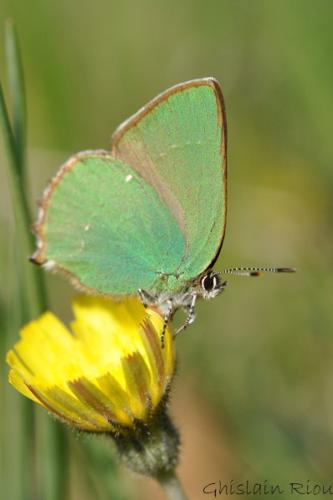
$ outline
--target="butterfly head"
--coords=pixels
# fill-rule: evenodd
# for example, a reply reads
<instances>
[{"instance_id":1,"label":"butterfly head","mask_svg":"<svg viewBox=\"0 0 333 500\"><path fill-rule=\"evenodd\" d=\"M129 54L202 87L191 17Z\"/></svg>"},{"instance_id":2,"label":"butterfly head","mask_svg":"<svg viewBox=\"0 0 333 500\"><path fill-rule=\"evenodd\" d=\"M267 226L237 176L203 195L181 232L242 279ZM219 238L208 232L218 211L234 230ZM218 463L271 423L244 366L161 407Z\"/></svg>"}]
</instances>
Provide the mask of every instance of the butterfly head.
<instances>
[{"instance_id":1,"label":"butterfly head","mask_svg":"<svg viewBox=\"0 0 333 500\"><path fill-rule=\"evenodd\" d=\"M216 273L209 271L204 275L203 275L200 281L200 286L201 288L200 292L201 296L205 299L210 299L215 297L224 290L227 284L227 280L222 282L220 277L218 273Z\"/></svg>"}]
</instances>

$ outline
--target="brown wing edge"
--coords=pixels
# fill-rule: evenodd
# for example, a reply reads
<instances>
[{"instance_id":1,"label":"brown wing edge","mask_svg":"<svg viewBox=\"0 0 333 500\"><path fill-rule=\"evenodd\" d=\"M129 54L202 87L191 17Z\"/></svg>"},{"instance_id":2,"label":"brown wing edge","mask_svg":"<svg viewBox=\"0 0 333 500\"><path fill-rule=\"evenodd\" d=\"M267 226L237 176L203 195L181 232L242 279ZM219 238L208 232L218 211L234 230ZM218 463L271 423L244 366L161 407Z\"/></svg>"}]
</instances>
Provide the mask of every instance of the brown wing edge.
<instances>
[{"instance_id":1,"label":"brown wing edge","mask_svg":"<svg viewBox=\"0 0 333 500\"><path fill-rule=\"evenodd\" d=\"M58 271L68 277L73 285L79 290L93 294L109 296L109 294L104 294L82 284L82 283L77 276L52 260L47 260L45 253L46 245L44 230L44 226L46 219L49 201L54 191L66 173L70 171L80 161L86 158L94 156L106 158L112 158L112 154L110 152L103 150L87 150L78 153L70 157L60 168L56 174L51 180L44 191L41 199L38 203L39 209L36 222L33 226L32 229L37 241L37 249L29 259L34 264L40 265L49 270L57 272ZM113 298L122 297L117 295L112 295Z\"/></svg>"},{"instance_id":2,"label":"brown wing edge","mask_svg":"<svg viewBox=\"0 0 333 500\"><path fill-rule=\"evenodd\" d=\"M226 112L225 103L221 86L217 80L211 79L214 86L217 105L219 112L220 123L222 130L221 152L222 160L223 177L224 193L224 224L222 232L221 237L220 243L216 251L215 255L207 267L201 274L205 273L213 267L217 260L221 251L223 244L226 230L227 214L227 175L228 171L227 166L227 127Z\"/></svg>"},{"instance_id":3,"label":"brown wing edge","mask_svg":"<svg viewBox=\"0 0 333 500\"><path fill-rule=\"evenodd\" d=\"M192 87L203 86L208 86L214 89L216 99L219 118L219 124L222 129L222 134L221 149L222 161L224 188L224 225L221 237L221 241L213 258L207 267L202 272L200 276L208 270L212 268L219 256L223 244L226 228L227 206L227 126L225 105L221 85L214 77L208 77L190 80L176 85L161 93L149 102L137 112L121 124L116 130L112 136L111 143L111 151L116 155L117 145L123 136L130 128L134 127L151 111L162 102L166 100L174 94Z\"/></svg>"}]
</instances>

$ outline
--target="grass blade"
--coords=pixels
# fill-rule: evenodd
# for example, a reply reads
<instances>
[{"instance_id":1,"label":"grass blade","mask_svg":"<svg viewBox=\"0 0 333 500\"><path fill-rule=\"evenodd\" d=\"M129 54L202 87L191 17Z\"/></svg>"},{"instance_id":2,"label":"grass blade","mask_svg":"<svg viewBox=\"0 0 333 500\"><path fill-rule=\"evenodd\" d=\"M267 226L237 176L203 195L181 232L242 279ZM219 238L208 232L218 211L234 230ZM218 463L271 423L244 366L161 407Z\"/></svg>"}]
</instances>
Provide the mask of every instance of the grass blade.
<instances>
[{"instance_id":1,"label":"grass blade","mask_svg":"<svg viewBox=\"0 0 333 500\"><path fill-rule=\"evenodd\" d=\"M26 106L25 89L22 64L15 27L13 20L8 20L6 24L5 35L6 59L8 75L9 89L11 101L12 115L12 126L13 134L16 146L17 162L22 178L25 174L25 170L26 132Z\"/></svg>"},{"instance_id":2,"label":"grass blade","mask_svg":"<svg viewBox=\"0 0 333 500\"><path fill-rule=\"evenodd\" d=\"M12 118L13 124L12 128L2 88L0 84L0 128L2 132L7 159L6 163L16 224L18 259L17 266L18 286L20 298L15 317L25 322L34 318L46 309L47 303L44 279L39 269L27 262L27 258L31 255L34 245L33 237L31 231L31 221L26 193L24 188L25 166L25 138L26 120L25 97L22 67L17 39L13 23L9 22L6 27L6 38L7 60L11 100L13 105ZM34 491L33 499L48 500L64 499L67 488L67 470L66 466L67 448L67 437L64 429L46 415L41 416L39 435L42 439L37 441L37 448L35 442L33 409L30 401L24 401L20 414L20 420L15 429L8 429L9 434L17 430L19 434L16 441L18 445L17 451L24 465L21 476L16 479L23 486L18 491L17 500L25 500L31 497L30 492ZM27 473L34 451L36 454L34 460L40 470L38 483L32 475Z\"/></svg>"},{"instance_id":3,"label":"grass blade","mask_svg":"<svg viewBox=\"0 0 333 500\"><path fill-rule=\"evenodd\" d=\"M38 269L27 263L27 259L31 255L33 247L33 237L30 230L31 224L28 205L23 185L19 163L20 156L11 127L8 113L1 85L0 86L0 129L3 135L5 148L8 160L8 174L17 230L17 234L19 238L18 245L19 245L21 257L19 265L20 271L19 276L22 293L25 297L25 303L27 304L30 318L37 317L46 307L46 296L44 284L41 274Z\"/></svg>"}]
</instances>

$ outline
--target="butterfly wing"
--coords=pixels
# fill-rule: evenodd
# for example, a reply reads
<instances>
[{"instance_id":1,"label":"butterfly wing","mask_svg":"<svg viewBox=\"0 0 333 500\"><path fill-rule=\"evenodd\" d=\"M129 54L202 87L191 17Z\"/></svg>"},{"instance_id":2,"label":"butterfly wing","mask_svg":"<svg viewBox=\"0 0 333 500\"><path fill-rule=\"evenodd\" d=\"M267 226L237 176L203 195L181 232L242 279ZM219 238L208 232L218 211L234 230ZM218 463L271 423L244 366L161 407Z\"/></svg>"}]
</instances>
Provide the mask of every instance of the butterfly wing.
<instances>
[{"instance_id":1,"label":"butterfly wing","mask_svg":"<svg viewBox=\"0 0 333 500\"><path fill-rule=\"evenodd\" d=\"M166 204L176 220L186 243L186 248L177 272L179 276L178 282L184 283L196 277L213 264L219 253L224 236L226 217L226 124L222 93L218 82L210 77L205 79L194 80L175 86L156 98L123 124L114 134L112 144L113 155L131 165L156 191L160 199Z\"/></svg>"},{"instance_id":2,"label":"butterfly wing","mask_svg":"<svg viewBox=\"0 0 333 500\"><path fill-rule=\"evenodd\" d=\"M59 269L70 275L77 284L97 292L114 295L134 294L138 288L153 289L161 273L168 273L174 271L180 263L185 250L185 242L178 224L153 187L125 162L102 151L82 153L73 157L62 167L45 192L36 229L38 240L38 248L33 258L36 262L51 268Z\"/></svg>"}]
</instances>

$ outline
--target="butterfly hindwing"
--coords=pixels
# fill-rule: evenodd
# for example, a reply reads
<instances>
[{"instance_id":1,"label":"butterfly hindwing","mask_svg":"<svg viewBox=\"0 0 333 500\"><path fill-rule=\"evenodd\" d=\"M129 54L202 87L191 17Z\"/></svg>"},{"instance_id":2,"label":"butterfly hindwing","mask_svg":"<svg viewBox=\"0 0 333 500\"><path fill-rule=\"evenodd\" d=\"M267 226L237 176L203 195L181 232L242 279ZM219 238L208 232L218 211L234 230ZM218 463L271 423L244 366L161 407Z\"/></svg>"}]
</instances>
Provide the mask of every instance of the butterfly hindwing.
<instances>
[{"instance_id":1,"label":"butterfly hindwing","mask_svg":"<svg viewBox=\"0 0 333 500\"><path fill-rule=\"evenodd\" d=\"M168 273L177 268L184 252L185 242L176 220L151 186L127 164L104 151L82 153L71 159L64 165L45 192L41 214L36 230L39 238L39 247L34 257L36 261L69 273L77 283L89 289L102 293L114 295L133 294L138 288L153 289L160 273Z\"/></svg>"}]
</instances>

